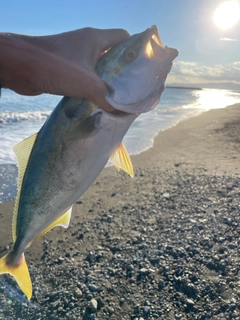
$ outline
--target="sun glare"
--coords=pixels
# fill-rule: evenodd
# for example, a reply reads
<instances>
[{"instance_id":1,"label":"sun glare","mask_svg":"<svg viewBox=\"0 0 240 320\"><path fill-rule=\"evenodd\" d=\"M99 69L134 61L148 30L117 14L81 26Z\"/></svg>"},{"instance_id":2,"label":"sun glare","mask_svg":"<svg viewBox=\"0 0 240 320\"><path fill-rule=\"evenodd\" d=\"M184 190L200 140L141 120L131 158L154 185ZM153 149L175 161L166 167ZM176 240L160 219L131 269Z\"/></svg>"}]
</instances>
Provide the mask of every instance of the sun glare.
<instances>
[{"instance_id":1,"label":"sun glare","mask_svg":"<svg viewBox=\"0 0 240 320\"><path fill-rule=\"evenodd\" d=\"M234 1L226 1L219 5L217 9L215 11L213 17L215 24L220 28L224 30L232 27L239 21L240 17L240 7L237 0Z\"/></svg>"}]
</instances>

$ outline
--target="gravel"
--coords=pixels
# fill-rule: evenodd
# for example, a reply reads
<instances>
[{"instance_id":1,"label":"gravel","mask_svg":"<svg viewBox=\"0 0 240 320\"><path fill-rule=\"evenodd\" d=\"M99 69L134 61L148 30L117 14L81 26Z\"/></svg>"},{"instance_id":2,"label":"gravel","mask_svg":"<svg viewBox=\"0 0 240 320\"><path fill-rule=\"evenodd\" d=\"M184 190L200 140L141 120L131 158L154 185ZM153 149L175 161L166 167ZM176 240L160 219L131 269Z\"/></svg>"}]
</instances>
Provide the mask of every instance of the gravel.
<instances>
[{"instance_id":1,"label":"gravel","mask_svg":"<svg viewBox=\"0 0 240 320\"><path fill-rule=\"evenodd\" d=\"M33 283L33 296L30 302L25 299L12 279L6 276L0 276L0 319L82 319L86 320L101 319L123 320L158 319L201 319L240 319L240 189L239 178L235 176L213 176L198 170L194 175L176 168L174 172L162 172L156 168L143 170L137 170L134 180L135 190L121 192L121 187L114 189L115 205L111 206L100 199L93 199L84 220L75 217L67 231L61 229L57 232L63 237L53 237L50 241L48 235L42 239L42 255L39 263L31 262L29 267ZM84 201L79 201L76 205L76 213L84 210Z\"/></svg>"}]
</instances>

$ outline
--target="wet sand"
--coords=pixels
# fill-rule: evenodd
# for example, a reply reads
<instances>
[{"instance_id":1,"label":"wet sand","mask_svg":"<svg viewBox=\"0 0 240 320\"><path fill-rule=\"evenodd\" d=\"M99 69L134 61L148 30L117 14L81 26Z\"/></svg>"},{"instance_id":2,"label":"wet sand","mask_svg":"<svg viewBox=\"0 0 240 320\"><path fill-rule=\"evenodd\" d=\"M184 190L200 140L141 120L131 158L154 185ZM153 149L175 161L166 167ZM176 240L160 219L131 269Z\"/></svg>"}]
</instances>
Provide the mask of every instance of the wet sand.
<instances>
[{"instance_id":1,"label":"wet sand","mask_svg":"<svg viewBox=\"0 0 240 320\"><path fill-rule=\"evenodd\" d=\"M132 156L135 173L133 180L123 172L119 173L113 168L105 168L96 181L74 206L71 224L67 230L56 228L38 240L27 250L26 257L33 283L33 297L29 305L23 297L5 287L6 283L16 290L15 283L7 276L1 276L0 287L0 319L181 319L240 319L240 259L239 239L240 228L240 104L221 109L212 110L201 115L181 122L174 127L159 133L155 139L153 147L139 155ZM5 247L11 245L11 224L13 208L13 202L0 204L0 247L1 255L6 253Z\"/></svg>"}]
</instances>

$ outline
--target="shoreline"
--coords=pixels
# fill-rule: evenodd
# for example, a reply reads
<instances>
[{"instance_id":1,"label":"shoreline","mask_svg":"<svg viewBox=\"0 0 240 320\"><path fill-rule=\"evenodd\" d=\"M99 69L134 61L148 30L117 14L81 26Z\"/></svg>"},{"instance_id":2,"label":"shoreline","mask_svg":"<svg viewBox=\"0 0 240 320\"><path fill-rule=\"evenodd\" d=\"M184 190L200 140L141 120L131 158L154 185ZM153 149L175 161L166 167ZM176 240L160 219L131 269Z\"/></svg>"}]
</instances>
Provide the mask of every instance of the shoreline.
<instances>
[{"instance_id":1,"label":"shoreline","mask_svg":"<svg viewBox=\"0 0 240 320\"><path fill-rule=\"evenodd\" d=\"M138 319L142 318L184 320L197 315L206 319L228 319L235 314L240 317L239 255L240 213L240 189L239 185L240 165L240 103L223 109L214 109L180 122L175 126L160 132L155 138L153 146L137 155L131 155L135 176L132 180L125 172L118 173L114 167L106 167L94 183L74 206L72 219L68 229L56 228L34 242L25 254L33 282L33 295L32 302L41 308L37 310L14 299L0 281L0 318L11 319L18 317L25 320L32 319L48 319L50 314L53 318L90 319L94 315L99 319ZM13 208L13 201L0 205L0 248L1 256L6 253L5 247L11 244L11 224ZM2 279L17 288L10 277L0 275ZM98 308L94 311L91 307L92 298L96 301ZM11 306L5 301L10 296L12 301Z\"/></svg>"},{"instance_id":2,"label":"shoreline","mask_svg":"<svg viewBox=\"0 0 240 320\"><path fill-rule=\"evenodd\" d=\"M216 174L224 173L231 174L240 174L239 157L235 156L236 150L233 151L234 143L238 142L236 137L231 137L231 121L236 128L240 122L240 102L233 105L218 109L212 109L179 122L174 126L159 132L156 136L152 147L136 155L131 156L134 166L134 160L139 166L146 162L154 163L154 161L163 161L165 166L171 164L172 167L181 165L185 166L191 165L196 168L206 166L209 171ZM221 154L221 142L226 143L229 141L230 144L225 148L230 152L226 157ZM212 159L213 151L216 161L212 164ZM169 152L172 155L172 159L169 159ZM227 172L225 165L229 164ZM215 163L219 159L219 164ZM234 164L232 165L231 161L232 159ZM231 159L231 154L233 158Z\"/></svg>"},{"instance_id":3,"label":"shoreline","mask_svg":"<svg viewBox=\"0 0 240 320\"><path fill-rule=\"evenodd\" d=\"M165 129L159 130L156 134L152 139L152 144L147 147L141 151L140 152L132 153L129 152L131 158L142 155L143 153L147 152L153 148L155 143L156 138L158 141L158 135L163 136L163 139L165 139L165 133L163 133L167 131L173 129L173 133L170 131L170 135L174 137L170 139L170 144L174 143L174 138L175 132L174 128L181 124L181 123L185 123L185 121L190 121L190 122L195 118L209 112L213 111L214 114L216 112L215 111L220 115L219 113L221 109L226 109L232 107L230 106L225 106L227 107L217 109L213 109L208 111L200 111L194 115L178 120L176 123L169 127ZM5 188L6 190L3 197L3 200L0 200L0 204L2 204L11 201L15 197L16 189L14 193L13 187L9 186L9 184L13 184L14 179L16 179L15 176L12 176L7 179L7 185L5 180L6 178L6 168L7 166L11 167L10 171L14 174L16 175L17 174L15 169L17 168L17 164L15 163L10 163L8 164L4 164L0 165L1 168L1 166L3 167L2 172L0 167L0 186L5 184ZM194 127L190 123L186 125L191 129ZM13 196L5 196L6 192L9 194L13 192ZM111 167L111 164L108 163L105 168ZM160 144L159 147L162 148L164 144ZM0 190L1 193L5 190ZM238 105L239 104L235 104L231 106ZM195 124L197 122L194 122L194 126ZM15 186L16 188L16 183Z\"/></svg>"}]
</instances>

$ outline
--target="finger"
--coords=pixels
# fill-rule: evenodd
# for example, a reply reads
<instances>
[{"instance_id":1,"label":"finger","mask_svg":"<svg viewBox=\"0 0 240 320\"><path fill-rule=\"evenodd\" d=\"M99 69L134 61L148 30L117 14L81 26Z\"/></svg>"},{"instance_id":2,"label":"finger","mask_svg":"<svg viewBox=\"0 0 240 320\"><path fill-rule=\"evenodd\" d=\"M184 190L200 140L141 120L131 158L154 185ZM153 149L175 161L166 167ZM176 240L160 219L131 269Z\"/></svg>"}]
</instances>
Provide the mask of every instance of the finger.
<instances>
[{"instance_id":1,"label":"finger","mask_svg":"<svg viewBox=\"0 0 240 320\"><path fill-rule=\"evenodd\" d=\"M89 81L88 85L86 82L86 88L85 98L91 101L101 108L108 112L112 112L116 110L105 100L105 96L107 91L106 87L103 81L94 73L92 73L87 81L88 83Z\"/></svg>"},{"instance_id":2,"label":"finger","mask_svg":"<svg viewBox=\"0 0 240 320\"><path fill-rule=\"evenodd\" d=\"M98 36L99 42L99 48L101 52L110 48L122 41L125 40L130 37L129 33L126 30L122 29L102 29L104 30L99 30L99 38Z\"/></svg>"},{"instance_id":3,"label":"finger","mask_svg":"<svg viewBox=\"0 0 240 320\"><path fill-rule=\"evenodd\" d=\"M109 105L105 99L106 92L107 90L105 85L101 78L94 72L90 72L86 69L84 67L81 71L81 76L79 79L79 73L71 73L72 81L67 81L68 77L61 77L63 82L61 92L60 94L59 88L57 94L65 95L69 96L76 97L84 98L92 102L107 112L112 112L116 110L113 107ZM56 94L55 87L52 87L53 83L52 81L46 85L48 85L48 89L43 92L49 93Z\"/></svg>"}]
</instances>

